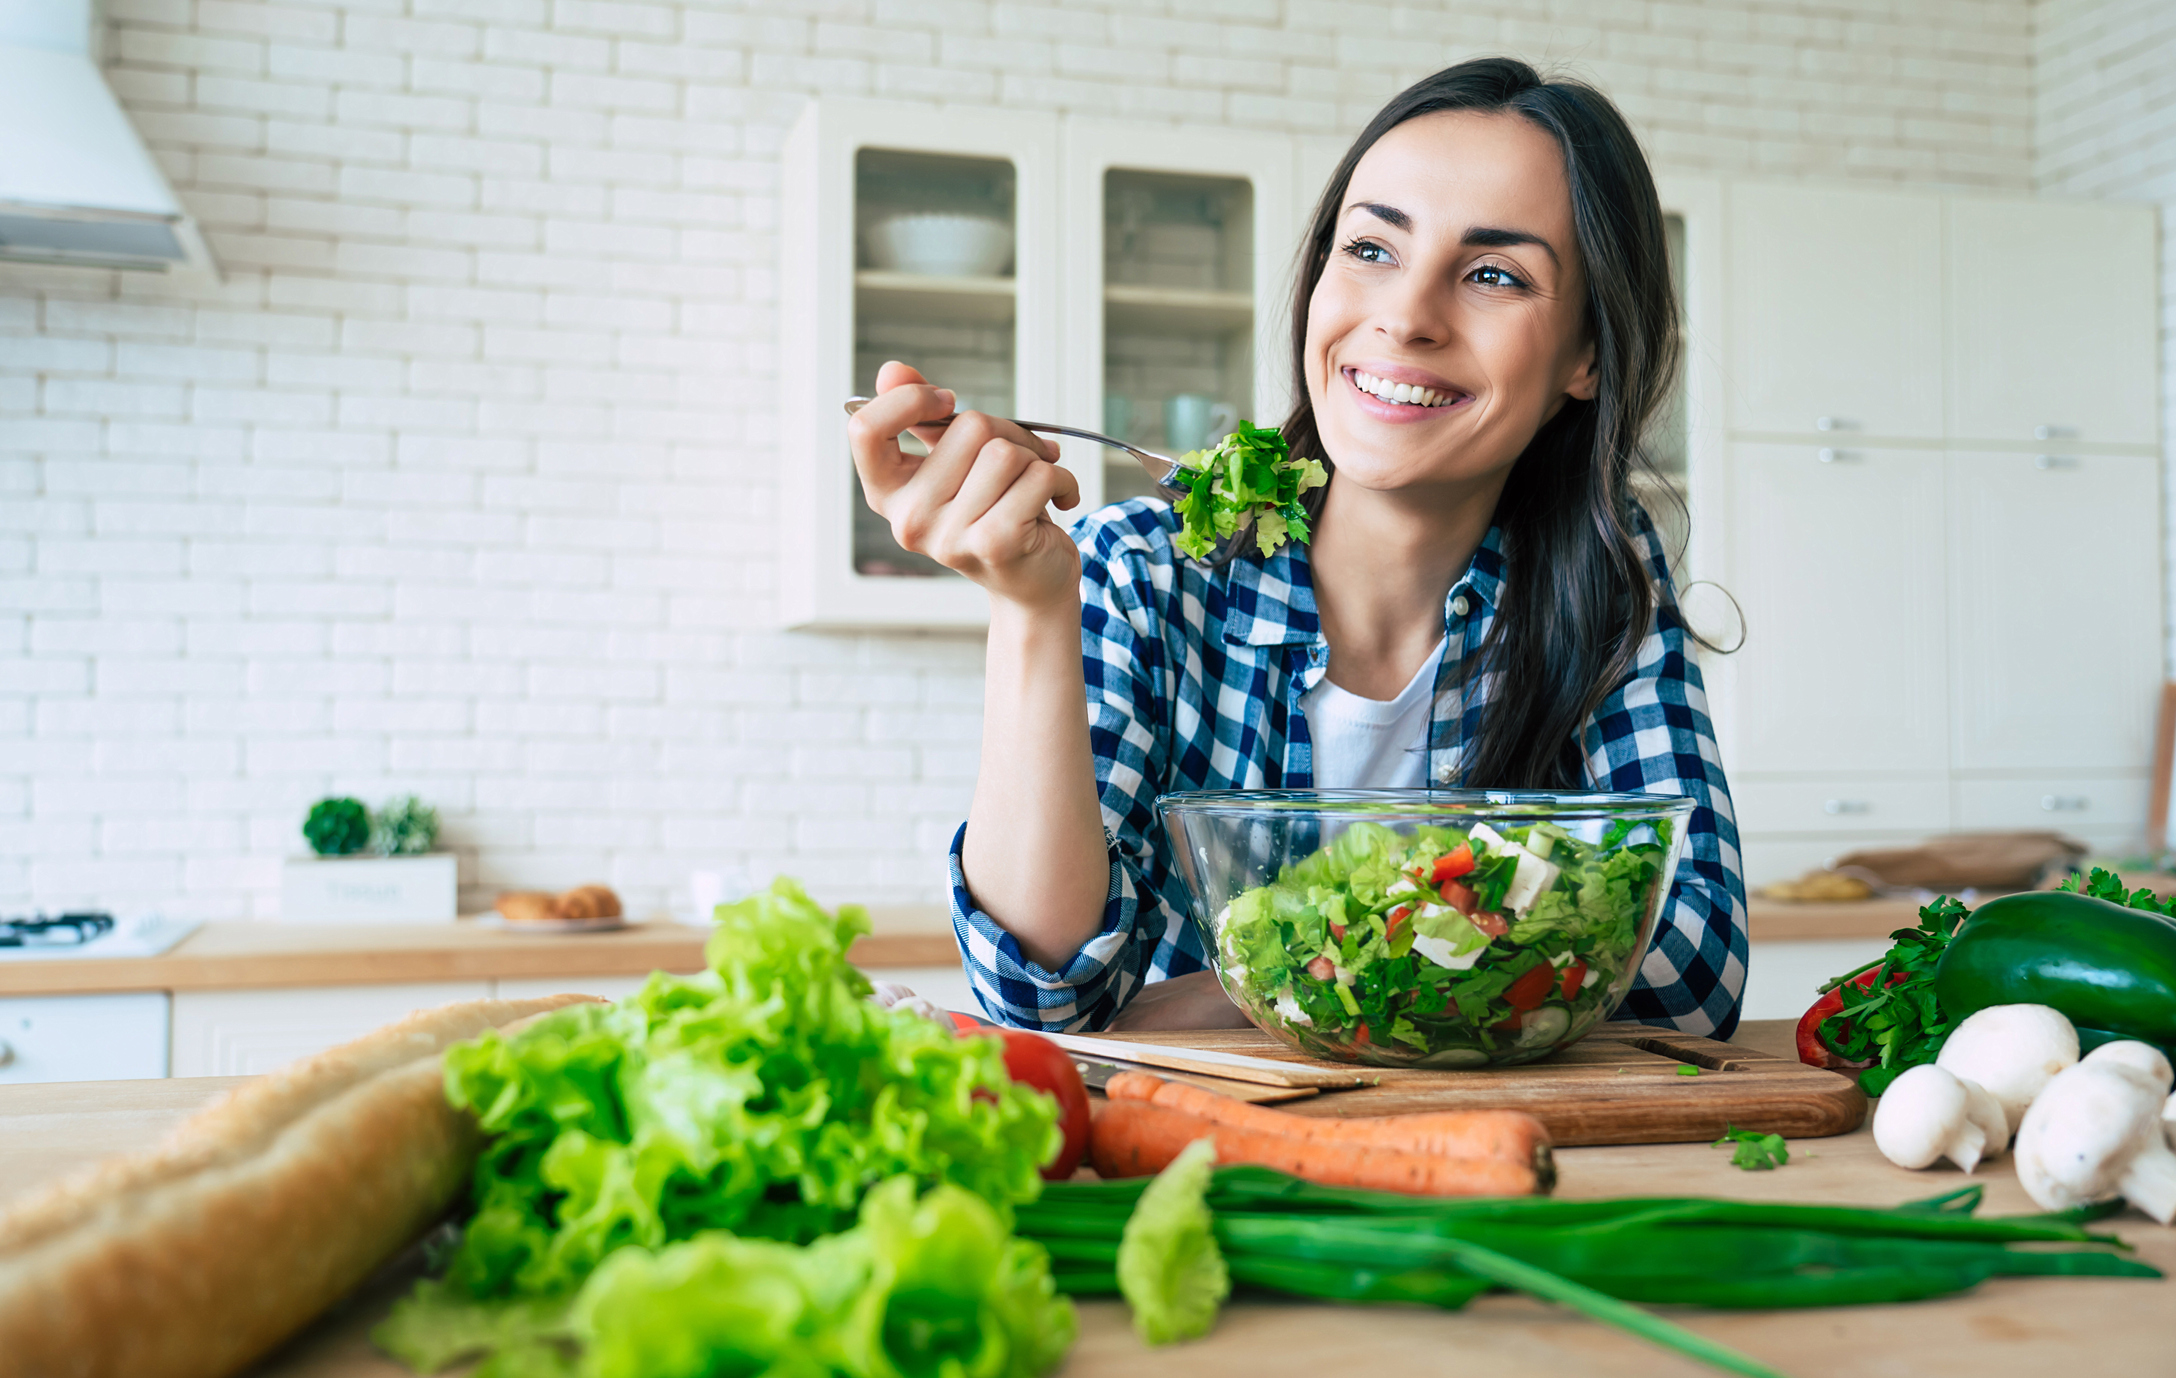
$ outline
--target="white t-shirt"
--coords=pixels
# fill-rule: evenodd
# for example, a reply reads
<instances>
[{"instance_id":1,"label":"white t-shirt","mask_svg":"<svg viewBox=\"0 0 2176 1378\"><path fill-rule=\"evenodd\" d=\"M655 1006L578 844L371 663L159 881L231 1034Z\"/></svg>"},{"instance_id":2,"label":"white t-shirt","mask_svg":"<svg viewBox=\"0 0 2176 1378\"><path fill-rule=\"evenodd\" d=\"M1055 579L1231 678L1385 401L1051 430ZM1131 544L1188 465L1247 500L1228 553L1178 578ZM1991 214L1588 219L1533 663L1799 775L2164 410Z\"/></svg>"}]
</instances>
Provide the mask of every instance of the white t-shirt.
<instances>
[{"instance_id":1,"label":"white t-shirt","mask_svg":"<svg viewBox=\"0 0 2176 1378\"><path fill-rule=\"evenodd\" d=\"M1334 685L1326 676L1300 698L1312 742L1313 771L1316 788L1385 788L1418 787L1427 784L1428 744L1435 685L1445 646L1441 642L1395 699L1386 702L1363 698Z\"/></svg>"}]
</instances>

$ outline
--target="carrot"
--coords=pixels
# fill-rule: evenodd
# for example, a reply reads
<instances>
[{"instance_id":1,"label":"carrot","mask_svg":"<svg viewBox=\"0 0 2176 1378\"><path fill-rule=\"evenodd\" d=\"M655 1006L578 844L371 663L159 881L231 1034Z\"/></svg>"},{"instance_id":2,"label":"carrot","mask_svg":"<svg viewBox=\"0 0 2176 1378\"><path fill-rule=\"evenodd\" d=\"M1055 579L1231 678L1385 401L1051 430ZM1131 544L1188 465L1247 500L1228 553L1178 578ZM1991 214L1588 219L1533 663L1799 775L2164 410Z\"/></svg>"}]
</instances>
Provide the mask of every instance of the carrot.
<instances>
[{"instance_id":1,"label":"carrot","mask_svg":"<svg viewBox=\"0 0 2176 1378\"><path fill-rule=\"evenodd\" d=\"M1551 1176L1550 1137L1540 1121L1527 1113L1507 1110L1434 1112L1343 1119L1308 1117L1243 1102L1208 1090L1128 1070L1112 1075L1104 1091L1111 1100L1141 1100L1236 1128L1356 1148L1396 1150L1429 1157L1495 1157L1531 1166L1546 1179Z\"/></svg>"},{"instance_id":2,"label":"carrot","mask_svg":"<svg viewBox=\"0 0 2176 1378\"><path fill-rule=\"evenodd\" d=\"M1451 1157L1296 1138L1220 1124L1147 1101L1109 1100L1100 1107L1090 1134L1090 1159L1098 1174L1108 1179L1156 1174L1189 1144L1204 1137L1214 1140L1219 1162L1264 1165L1320 1184L1433 1196L1510 1196L1538 1194L1542 1186L1532 1166L1496 1157Z\"/></svg>"}]
</instances>

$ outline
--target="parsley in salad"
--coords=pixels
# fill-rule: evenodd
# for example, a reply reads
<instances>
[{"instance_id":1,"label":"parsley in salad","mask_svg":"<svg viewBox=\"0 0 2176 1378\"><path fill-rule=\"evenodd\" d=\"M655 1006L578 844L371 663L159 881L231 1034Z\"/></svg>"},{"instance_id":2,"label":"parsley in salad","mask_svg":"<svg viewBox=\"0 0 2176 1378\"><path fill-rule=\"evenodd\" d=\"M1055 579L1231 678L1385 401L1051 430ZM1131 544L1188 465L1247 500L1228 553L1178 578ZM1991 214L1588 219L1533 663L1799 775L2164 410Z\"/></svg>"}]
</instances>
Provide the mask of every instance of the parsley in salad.
<instances>
[{"instance_id":1,"label":"parsley in salad","mask_svg":"<svg viewBox=\"0 0 2176 1378\"><path fill-rule=\"evenodd\" d=\"M1207 451L1191 451L1179 457L1183 468L1171 482L1187 491L1175 504L1182 526L1174 544L1188 557L1204 558L1250 519L1257 548L1264 557L1275 552L1288 538L1305 545L1310 536L1309 518L1300 503L1301 494L1327 484L1327 472L1318 460L1292 458L1281 431L1241 421L1238 429Z\"/></svg>"},{"instance_id":2,"label":"parsley in salad","mask_svg":"<svg viewBox=\"0 0 2176 1378\"><path fill-rule=\"evenodd\" d=\"M1547 820L1499 831L1481 822L1464 829L1420 824L1406 834L1367 820L1354 822L1330 844L1286 868L1273 883L1240 893L1217 923L1224 981L1258 1021L1311 1052L1387 1065L1468 1066L1535 1059L1581 1035L1611 1012L1668 856L1668 820L1614 826L1599 844L1582 841Z\"/></svg>"}]
</instances>

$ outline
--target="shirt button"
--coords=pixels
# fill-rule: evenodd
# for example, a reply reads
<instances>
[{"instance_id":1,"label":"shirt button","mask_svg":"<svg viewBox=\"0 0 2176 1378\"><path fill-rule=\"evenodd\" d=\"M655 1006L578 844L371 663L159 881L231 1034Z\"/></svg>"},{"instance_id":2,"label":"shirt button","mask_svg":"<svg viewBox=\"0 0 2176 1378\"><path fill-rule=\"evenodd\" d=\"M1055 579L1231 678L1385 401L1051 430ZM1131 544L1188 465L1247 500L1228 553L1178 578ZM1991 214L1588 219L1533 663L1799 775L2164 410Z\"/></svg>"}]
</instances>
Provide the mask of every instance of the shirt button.
<instances>
[{"instance_id":1,"label":"shirt button","mask_svg":"<svg viewBox=\"0 0 2176 1378\"><path fill-rule=\"evenodd\" d=\"M1452 597L1450 604L1451 611L1458 616L1464 616L1469 612L1470 606L1469 600L1463 593Z\"/></svg>"},{"instance_id":2,"label":"shirt button","mask_svg":"<svg viewBox=\"0 0 2176 1378\"><path fill-rule=\"evenodd\" d=\"M1453 779L1454 771L1452 766L1447 764L1438 767L1436 771L1436 779L1442 783L1449 783Z\"/></svg>"}]
</instances>

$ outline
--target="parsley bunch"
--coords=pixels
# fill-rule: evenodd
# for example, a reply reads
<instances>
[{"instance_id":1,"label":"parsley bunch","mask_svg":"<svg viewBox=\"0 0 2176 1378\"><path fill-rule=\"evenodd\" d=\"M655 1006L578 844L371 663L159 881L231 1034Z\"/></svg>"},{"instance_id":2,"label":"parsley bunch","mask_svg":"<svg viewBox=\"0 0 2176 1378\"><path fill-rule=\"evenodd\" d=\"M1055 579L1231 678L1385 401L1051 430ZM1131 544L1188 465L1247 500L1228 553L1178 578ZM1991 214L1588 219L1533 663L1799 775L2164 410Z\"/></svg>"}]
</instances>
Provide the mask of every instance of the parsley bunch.
<instances>
[{"instance_id":1,"label":"parsley bunch","mask_svg":"<svg viewBox=\"0 0 2176 1378\"><path fill-rule=\"evenodd\" d=\"M1869 1096L1879 1096L1895 1078L1911 1067L1933 1062L1955 1021L1941 1009L1933 984L1935 969L1945 949L1970 911L1958 900L1944 895L1921 909L1919 926L1892 932L1893 945L1881 960L1825 982L1820 991L1840 991L1842 1009L1819 1024L1817 1034L1828 1047L1848 1060L1873 1063L1861 1076L1860 1084ZM1870 970L1876 973L1869 985L1860 985L1855 978Z\"/></svg>"},{"instance_id":2,"label":"parsley bunch","mask_svg":"<svg viewBox=\"0 0 2176 1378\"><path fill-rule=\"evenodd\" d=\"M2135 890L2127 889L2119 874L2095 866L2081 885L2079 876L2074 873L2057 885L2059 890L2078 893L2124 906L2167 916L2176 916L2176 897L2164 903L2153 891L2142 887Z\"/></svg>"}]
</instances>

